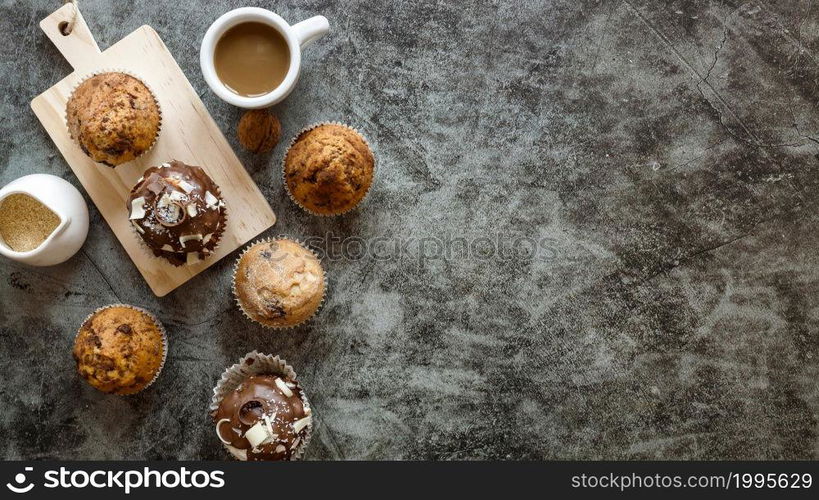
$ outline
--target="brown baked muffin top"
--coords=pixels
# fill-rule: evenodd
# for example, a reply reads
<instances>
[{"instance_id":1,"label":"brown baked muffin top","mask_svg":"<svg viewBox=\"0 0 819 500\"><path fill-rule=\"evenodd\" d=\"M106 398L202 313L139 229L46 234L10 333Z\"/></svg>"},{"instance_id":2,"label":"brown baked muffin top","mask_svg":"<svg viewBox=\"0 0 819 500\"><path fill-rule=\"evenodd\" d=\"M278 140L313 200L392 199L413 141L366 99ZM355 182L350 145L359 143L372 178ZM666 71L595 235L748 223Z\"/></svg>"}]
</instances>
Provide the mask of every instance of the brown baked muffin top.
<instances>
[{"instance_id":1,"label":"brown baked muffin top","mask_svg":"<svg viewBox=\"0 0 819 500\"><path fill-rule=\"evenodd\" d=\"M287 152L284 164L284 173L287 189L296 202L312 213L327 215L340 214L354 207L364 198L372 183L375 163L373 154L364 138L351 128L335 124L323 124L300 134Z\"/></svg>"},{"instance_id":2,"label":"brown baked muffin top","mask_svg":"<svg viewBox=\"0 0 819 500\"><path fill-rule=\"evenodd\" d=\"M91 385L102 392L123 395L133 394L142 390L151 383L161 368L164 358L164 336L162 328L150 315L138 309L122 305L114 305L99 310L90 316L82 325L75 339L73 354L80 375Z\"/></svg>"},{"instance_id":3,"label":"brown baked muffin top","mask_svg":"<svg viewBox=\"0 0 819 500\"><path fill-rule=\"evenodd\" d=\"M252 245L238 260L234 277L234 292L241 308L250 318L266 326L277 327L285 327L294 326L310 318L320 306L325 292L324 272L319 261L310 251L293 241L284 239L265 241Z\"/></svg>"},{"instance_id":4,"label":"brown baked muffin top","mask_svg":"<svg viewBox=\"0 0 819 500\"><path fill-rule=\"evenodd\" d=\"M112 72L95 75L82 82L74 91L68 101L66 111L68 130L72 137L86 154L94 160L112 167L134 159L149 149L155 141L160 129L161 117L157 103L151 91L137 78L123 73Z\"/></svg>"}]
</instances>

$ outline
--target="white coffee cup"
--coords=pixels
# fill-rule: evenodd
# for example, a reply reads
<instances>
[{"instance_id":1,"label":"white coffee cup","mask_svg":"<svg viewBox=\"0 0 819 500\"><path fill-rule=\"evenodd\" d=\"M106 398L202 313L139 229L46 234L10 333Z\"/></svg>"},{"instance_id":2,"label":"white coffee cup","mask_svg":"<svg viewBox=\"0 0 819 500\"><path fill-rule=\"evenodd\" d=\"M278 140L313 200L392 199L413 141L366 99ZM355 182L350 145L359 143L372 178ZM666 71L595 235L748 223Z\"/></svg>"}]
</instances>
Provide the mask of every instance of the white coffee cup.
<instances>
[{"instance_id":1,"label":"white coffee cup","mask_svg":"<svg viewBox=\"0 0 819 500\"><path fill-rule=\"evenodd\" d=\"M301 49L329 31L329 21L323 16L315 16L291 26L280 16L268 10L254 7L244 7L227 12L216 20L208 29L201 44L200 55L200 65L206 82L213 92L226 102L242 108L255 109L268 107L281 101L290 94L298 80L301 68ZM215 48L219 40L230 28L246 22L258 22L266 24L277 30L285 39L290 51L290 67L281 84L270 92L261 96L247 97L236 94L221 81L216 72L214 61Z\"/></svg>"}]
</instances>

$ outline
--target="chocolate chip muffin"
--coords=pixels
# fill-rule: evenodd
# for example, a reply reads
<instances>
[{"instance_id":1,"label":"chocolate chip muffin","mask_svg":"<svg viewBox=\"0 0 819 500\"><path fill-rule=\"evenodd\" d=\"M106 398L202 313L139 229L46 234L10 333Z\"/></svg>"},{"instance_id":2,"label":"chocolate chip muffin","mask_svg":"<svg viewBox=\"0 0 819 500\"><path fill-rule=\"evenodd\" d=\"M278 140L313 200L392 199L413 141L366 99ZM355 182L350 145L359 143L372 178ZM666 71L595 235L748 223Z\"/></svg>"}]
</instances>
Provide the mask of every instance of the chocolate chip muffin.
<instances>
[{"instance_id":1,"label":"chocolate chip muffin","mask_svg":"<svg viewBox=\"0 0 819 500\"><path fill-rule=\"evenodd\" d=\"M284 161L284 175L285 185L292 199L303 208L312 213L319 215L335 215L343 213L353 208L364 198L371 186L373 179L375 164L374 156L367 142L356 130L340 124L326 123L302 132L294 141L286 153Z\"/></svg>"},{"instance_id":2,"label":"chocolate chip muffin","mask_svg":"<svg viewBox=\"0 0 819 500\"><path fill-rule=\"evenodd\" d=\"M150 385L155 380L162 368L166 354L166 339L164 329L159 321L148 312L133 306L118 304L101 308L89 316L82 325L75 339L73 354L79 373L91 386L105 393L126 395L138 393Z\"/></svg>"},{"instance_id":3,"label":"chocolate chip muffin","mask_svg":"<svg viewBox=\"0 0 819 500\"><path fill-rule=\"evenodd\" d=\"M321 264L315 255L298 243L288 239L280 239L257 242L248 248L238 260L234 271L233 290L239 306L250 319L268 327L291 327L306 321L317 311L323 300L325 289L325 277Z\"/></svg>"},{"instance_id":4,"label":"chocolate chip muffin","mask_svg":"<svg viewBox=\"0 0 819 500\"><path fill-rule=\"evenodd\" d=\"M247 376L233 391L226 394L215 411L211 415L214 421L217 436L231 453L240 460L255 461L280 461L293 459L300 447L307 442L307 438L312 422L312 412L297 381L277 375L260 374Z\"/></svg>"},{"instance_id":5,"label":"chocolate chip muffin","mask_svg":"<svg viewBox=\"0 0 819 500\"><path fill-rule=\"evenodd\" d=\"M218 187L202 168L184 164L178 160L155 167L149 168L131 191L127 205L132 226L155 256L164 258L174 265L194 264L207 257L215 250L224 231L226 220L226 209Z\"/></svg>"},{"instance_id":6,"label":"chocolate chip muffin","mask_svg":"<svg viewBox=\"0 0 819 500\"><path fill-rule=\"evenodd\" d=\"M160 109L154 96L145 84L131 75L115 72L96 74L83 81L74 91L68 101L66 109L67 126L71 136L88 156L94 160L112 167L133 160L151 148L160 131L161 119Z\"/></svg>"}]
</instances>

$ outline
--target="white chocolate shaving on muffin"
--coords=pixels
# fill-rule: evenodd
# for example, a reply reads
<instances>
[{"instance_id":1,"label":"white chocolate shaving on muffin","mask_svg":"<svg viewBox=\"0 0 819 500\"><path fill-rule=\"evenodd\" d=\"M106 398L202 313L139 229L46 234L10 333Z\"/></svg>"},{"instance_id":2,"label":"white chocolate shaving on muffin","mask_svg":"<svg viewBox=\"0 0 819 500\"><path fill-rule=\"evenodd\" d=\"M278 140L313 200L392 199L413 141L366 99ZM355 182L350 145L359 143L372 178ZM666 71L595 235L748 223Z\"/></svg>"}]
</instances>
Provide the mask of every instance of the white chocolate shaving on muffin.
<instances>
[{"instance_id":1,"label":"white chocolate shaving on muffin","mask_svg":"<svg viewBox=\"0 0 819 500\"><path fill-rule=\"evenodd\" d=\"M271 436L275 435L275 433L272 426L272 419L275 418L275 413L272 418L268 415L263 415L263 419L268 432Z\"/></svg>"},{"instance_id":2,"label":"white chocolate shaving on muffin","mask_svg":"<svg viewBox=\"0 0 819 500\"><path fill-rule=\"evenodd\" d=\"M191 218L196 217L196 216L198 212L196 205L193 203L189 203L186 207L188 214Z\"/></svg>"},{"instance_id":3,"label":"white chocolate shaving on muffin","mask_svg":"<svg viewBox=\"0 0 819 500\"><path fill-rule=\"evenodd\" d=\"M312 417L308 416L293 422L293 428L295 433L298 433L311 423L311 421Z\"/></svg>"},{"instance_id":4,"label":"white chocolate shaving on muffin","mask_svg":"<svg viewBox=\"0 0 819 500\"><path fill-rule=\"evenodd\" d=\"M275 381L276 386L277 386L286 397L291 397L293 396L293 392L287 386L280 378L276 378Z\"/></svg>"},{"instance_id":5,"label":"white chocolate shaving on muffin","mask_svg":"<svg viewBox=\"0 0 819 500\"><path fill-rule=\"evenodd\" d=\"M209 209L214 209L218 207L219 205L219 201L210 191L206 191L205 196L205 200L206 204Z\"/></svg>"},{"instance_id":6,"label":"white chocolate shaving on muffin","mask_svg":"<svg viewBox=\"0 0 819 500\"><path fill-rule=\"evenodd\" d=\"M230 442L224 439L221 435L220 431L220 427L223 422L230 422L230 419L224 418L217 422L215 428L217 436L224 444L228 445L232 444Z\"/></svg>"},{"instance_id":7,"label":"white chocolate shaving on muffin","mask_svg":"<svg viewBox=\"0 0 819 500\"><path fill-rule=\"evenodd\" d=\"M164 207L170 204L171 198L171 196L166 193L163 193L163 194L157 202L157 207L160 208Z\"/></svg>"},{"instance_id":8,"label":"white chocolate shaving on muffin","mask_svg":"<svg viewBox=\"0 0 819 500\"><path fill-rule=\"evenodd\" d=\"M184 180L180 179L179 182L179 187L188 194L196 188L193 185L189 183Z\"/></svg>"},{"instance_id":9,"label":"white chocolate shaving on muffin","mask_svg":"<svg viewBox=\"0 0 819 500\"><path fill-rule=\"evenodd\" d=\"M197 241L201 241L203 238L201 234L194 234L190 235L184 235L179 238L180 244L184 247L185 247L187 242L196 240Z\"/></svg>"},{"instance_id":10,"label":"white chocolate shaving on muffin","mask_svg":"<svg viewBox=\"0 0 819 500\"><path fill-rule=\"evenodd\" d=\"M272 433L269 433L263 421L259 421L245 432L245 437L254 449L268 441L272 438Z\"/></svg>"},{"instance_id":11,"label":"white chocolate shaving on muffin","mask_svg":"<svg viewBox=\"0 0 819 500\"><path fill-rule=\"evenodd\" d=\"M144 218L146 214L144 205L145 203L145 197L139 197L131 201L131 213L129 218L132 220L135 220Z\"/></svg>"},{"instance_id":12,"label":"white chocolate shaving on muffin","mask_svg":"<svg viewBox=\"0 0 819 500\"><path fill-rule=\"evenodd\" d=\"M173 247L169 244L164 244L161 249L164 251L172 252L174 251Z\"/></svg>"}]
</instances>

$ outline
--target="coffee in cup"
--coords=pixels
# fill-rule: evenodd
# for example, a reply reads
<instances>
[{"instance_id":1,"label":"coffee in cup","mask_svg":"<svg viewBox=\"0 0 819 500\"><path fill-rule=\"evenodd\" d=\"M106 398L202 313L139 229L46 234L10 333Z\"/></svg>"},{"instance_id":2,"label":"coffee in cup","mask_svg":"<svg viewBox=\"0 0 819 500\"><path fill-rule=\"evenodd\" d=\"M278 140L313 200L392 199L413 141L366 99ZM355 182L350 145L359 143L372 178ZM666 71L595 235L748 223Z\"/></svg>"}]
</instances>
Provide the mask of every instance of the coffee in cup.
<instances>
[{"instance_id":1,"label":"coffee in cup","mask_svg":"<svg viewBox=\"0 0 819 500\"><path fill-rule=\"evenodd\" d=\"M280 85L285 78L290 67L290 50L284 36L274 27L264 23L251 21L239 24L227 30L217 42L214 53L214 65L219 79L232 91L241 96L248 97L255 97L267 94Z\"/></svg>"},{"instance_id":2,"label":"coffee in cup","mask_svg":"<svg viewBox=\"0 0 819 500\"><path fill-rule=\"evenodd\" d=\"M227 12L218 18L206 31L200 50L200 63L205 81L215 94L228 103L247 109L256 109L268 107L282 101L294 88L300 75L302 49L329 31L329 22L324 16L316 16L292 25L273 12L255 7L244 7Z\"/></svg>"}]
</instances>

